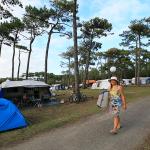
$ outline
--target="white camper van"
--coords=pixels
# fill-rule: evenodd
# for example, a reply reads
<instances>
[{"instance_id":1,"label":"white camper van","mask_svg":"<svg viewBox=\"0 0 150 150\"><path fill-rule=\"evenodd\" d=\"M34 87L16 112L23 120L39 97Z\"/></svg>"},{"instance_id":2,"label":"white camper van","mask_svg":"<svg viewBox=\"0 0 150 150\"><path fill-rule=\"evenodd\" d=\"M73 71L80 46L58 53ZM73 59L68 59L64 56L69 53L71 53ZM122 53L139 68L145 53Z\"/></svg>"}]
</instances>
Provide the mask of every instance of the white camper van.
<instances>
[{"instance_id":1,"label":"white camper van","mask_svg":"<svg viewBox=\"0 0 150 150\"><path fill-rule=\"evenodd\" d=\"M150 77L140 77L140 83L143 85L150 84ZM132 78L132 84L135 84L135 78Z\"/></svg>"},{"instance_id":2,"label":"white camper van","mask_svg":"<svg viewBox=\"0 0 150 150\"><path fill-rule=\"evenodd\" d=\"M109 81L107 80L109 79L104 79L106 80L97 80L96 83L93 83L91 89L108 89L110 85Z\"/></svg>"}]
</instances>

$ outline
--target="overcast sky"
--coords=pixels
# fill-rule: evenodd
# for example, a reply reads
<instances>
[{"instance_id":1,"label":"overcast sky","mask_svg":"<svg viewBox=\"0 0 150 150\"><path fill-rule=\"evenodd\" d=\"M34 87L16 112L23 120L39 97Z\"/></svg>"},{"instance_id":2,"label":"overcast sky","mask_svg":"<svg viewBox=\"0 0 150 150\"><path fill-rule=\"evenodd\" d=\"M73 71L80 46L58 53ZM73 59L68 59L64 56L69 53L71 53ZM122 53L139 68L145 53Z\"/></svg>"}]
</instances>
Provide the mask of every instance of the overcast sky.
<instances>
[{"instance_id":1,"label":"overcast sky","mask_svg":"<svg viewBox=\"0 0 150 150\"><path fill-rule=\"evenodd\" d=\"M99 40L102 42L102 49L99 51L105 51L108 49L113 47L120 48L119 44L121 40L118 35L124 30L127 30L131 20L137 19L141 19L145 17L150 17L150 0L78 0L79 6L79 11L78 15L81 21L89 20L95 17L105 18L112 24L113 28L112 32L116 33L115 34L104 38ZM48 69L48 73L61 74L61 72L67 69L60 67L61 58L59 54L66 51L67 47L72 46L72 41L67 39L64 37L60 37L55 35L52 38L51 44L49 52ZM34 43L33 48L33 52L31 55L30 72L44 71L44 64L45 50L47 38L46 34L44 36L37 38ZM2 51L2 55L0 59L0 77L11 77L11 68L12 62L11 64L12 54L12 48L10 47L3 46ZM30 4L34 6L41 7L45 4L49 5L47 4L48 0L20 0L23 4L25 6ZM27 54L22 53L21 58L22 59L21 66L21 73L26 72ZM24 13L23 9L16 6L13 12L16 16L21 17ZM17 73L18 57L18 50L16 50L15 65L15 77ZM29 42L25 39L21 44L28 46Z\"/></svg>"}]
</instances>

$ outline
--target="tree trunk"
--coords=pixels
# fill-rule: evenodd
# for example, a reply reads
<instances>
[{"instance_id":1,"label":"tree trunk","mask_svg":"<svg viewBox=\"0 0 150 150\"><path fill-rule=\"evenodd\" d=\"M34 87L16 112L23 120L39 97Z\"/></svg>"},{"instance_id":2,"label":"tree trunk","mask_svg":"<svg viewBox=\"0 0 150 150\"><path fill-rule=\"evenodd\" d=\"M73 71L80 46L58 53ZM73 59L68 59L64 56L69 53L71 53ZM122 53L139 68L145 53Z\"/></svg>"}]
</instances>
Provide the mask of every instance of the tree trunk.
<instances>
[{"instance_id":1,"label":"tree trunk","mask_svg":"<svg viewBox=\"0 0 150 150\"><path fill-rule=\"evenodd\" d=\"M136 45L135 54L135 85L137 85L138 81L137 77L138 63L138 49Z\"/></svg>"},{"instance_id":2,"label":"tree trunk","mask_svg":"<svg viewBox=\"0 0 150 150\"><path fill-rule=\"evenodd\" d=\"M140 63L141 63L140 59L141 53L141 36L139 34L138 39L139 43L138 54L138 62L137 66L138 64L137 77L137 81L139 87L140 85L140 73L141 67Z\"/></svg>"},{"instance_id":3,"label":"tree trunk","mask_svg":"<svg viewBox=\"0 0 150 150\"><path fill-rule=\"evenodd\" d=\"M80 75L82 83L85 84L83 83L84 81L84 68L82 64L81 69L81 75Z\"/></svg>"},{"instance_id":4,"label":"tree trunk","mask_svg":"<svg viewBox=\"0 0 150 150\"><path fill-rule=\"evenodd\" d=\"M146 76L149 77L149 73L148 66L148 59L146 59L146 70L145 68L146 72Z\"/></svg>"},{"instance_id":5,"label":"tree trunk","mask_svg":"<svg viewBox=\"0 0 150 150\"><path fill-rule=\"evenodd\" d=\"M78 50L77 35L77 24L76 20L77 20L76 16L77 12L77 0L74 0L74 4L73 15L73 32L74 46L74 62L75 60L74 67L75 81L75 93L78 98L79 99L80 99L80 95L79 82L79 75L78 60Z\"/></svg>"},{"instance_id":6,"label":"tree trunk","mask_svg":"<svg viewBox=\"0 0 150 150\"><path fill-rule=\"evenodd\" d=\"M50 43L52 32L51 30L48 35L48 39L46 48L45 59L45 67L44 80L46 84L47 82L47 75L48 61L48 56Z\"/></svg>"},{"instance_id":7,"label":"tree trunk","mask_svg":"<svg viewBox=\"0 0 150 150\"><path fill-rule=\"evenodd\" d=\"M13 50L12 63L12 80L14 80L14 65L15 53L16 41L17 41L18 31L15 35L14 41L13 44Z\"/></svg>"},{"instance_id":8,"label":"tree trunk","mask_svg":"<svg viewBox=\"0 0 150 150\"><path fill-rule=\"evenodd\" d=\"M18 59L19 61L18 66L17 79L18 81L19 79L20 68L21 62L20 57L21 53L19 49L19 55Z\"/></svg>"},{"instance_id":9,"label":"tree trunk","mask_svg":"<svg viewBox=\"0 0 150 150\"><path fill-rule=\"evenodd\" d=\"M110 59L109 55L107 61L108 67L107 65L108 69L108 78L111 78L111 74L110 69L111 65L110 67ZM112 75L113 75L113 74L112 73Z\"/></svg>"},{"instance_id":10,"label":"tree trunk","mask_svg":"<svg viewBox=\"0 0 150 150\"><path fill-rule=\"evenodd\" d=\"M1 40L0 43L0 56L1 58L1 53L3 40Z\"/></svg>"},{"instance_id":11,"label":"tree trunk","mask_svg":"<svg viewBox=\"0 0 150 150\"><path fill-rule=\"evenodd\" d=\"M86 61L85 72L84 77L84 81L83 88L86 88L88 86L85 84L89 84L85 82L88 81L89 68L90 56L90 50L88 50Z\"/></svg>"},{"instance_id":12,"label":"tree trunk","mask_svg":"<svg viewBox=\"0 0 150 150\"><path fill-rule=\"evenodd\" d=\"M150 57L148 60L148 78L150 75Z\"/></svg>"},{"instance_id":13,"label":"tree trunk","mask_svg":"<svg viewBox=\"0 0 150 150\"><path fill-rule=\"evenodd\" d=\"M68 83L68 88L70 85L70 81L71 75L70 66L71 62L70 57L68 58L69 62L69 70Z\"/></svg>"},{"instance_id":14,"label":"tree trunk","mask_svg":"<svg viewBox=\"0 0 150 150\"><path fill-rule=\"evenodd\" d=\"M45 66L44 79L45 83L47 83L47 75L48 61L48 56L50 43L51 37L54 29L58 24L59 19L58 21L57 19L56 25L55 23L52 27L51 25L51 28L48 34L48 39L46 47L45 60Z\"/></svg>"},{"instance_id":15,"label":"tree trunk","mask_svg":"<svg viewBox=\"0 0 150 150\"><path fill-rule=\"evenodd\" d=\"M90 46L88 50L87 48L87 55L86 60L85 73L84 78L85 76L84 81L83 87L86 88L86 79L88 82L87 84L89 84L89 70L90 59L92 48L92 44L93 38L91 35L90 42Z\"/></svg>"},{"instance_id":16,"label":"tree trunk","mask_svg":"<svg viewBox=\"0 0 150 150\"><path fill-rule=\"evenodd\" d=\"M119 79L122 81L124 77L123 75L125 75L123 73L125 72L124 69L120 68L120 75Z\"/></svg>"},{"instance_id":17,"label":"tree trunk","mask_svg":"<svg viewBox=\"0 0 150 150\"><path fill-rule=\"evenodd\" d=\"M32 45L34 41L35 37L33 37L30 42L30 48L28 56L27 66L26 73L26 79L28 79L29 71L30 60L32 49Z\"/></svg>"}]
</instances>

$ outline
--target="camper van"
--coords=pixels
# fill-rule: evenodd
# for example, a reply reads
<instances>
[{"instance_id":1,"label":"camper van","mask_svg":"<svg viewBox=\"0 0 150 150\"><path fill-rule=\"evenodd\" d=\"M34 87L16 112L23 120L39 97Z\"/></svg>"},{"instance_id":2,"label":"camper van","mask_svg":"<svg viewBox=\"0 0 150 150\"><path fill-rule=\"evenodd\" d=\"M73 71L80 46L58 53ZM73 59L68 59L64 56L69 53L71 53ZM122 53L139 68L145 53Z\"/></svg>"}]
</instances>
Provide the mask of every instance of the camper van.
<instances>
[{"instance_id":1,"label":"camper van","mask_svg":"<svg viewBox=\"0 0 150 150\"><path fill-rule=\"evenodd\" d=\"M93 83L91 89L108 89L110 85L109 81L107 80L109 79L104 79L106 80L97 80L96 83Z\"/></svg>"},{"instance_id":2,"label":"camper van","mask_svg":"<svg viewBox=\"0 0 150 150\"><path fill-rule=\"evenodd\" d=\"M150 77L140 77L140 83L143 85L150 84ZM132 78L132 84L135 84L135 78Z\"/></svg>"}]
</instances>

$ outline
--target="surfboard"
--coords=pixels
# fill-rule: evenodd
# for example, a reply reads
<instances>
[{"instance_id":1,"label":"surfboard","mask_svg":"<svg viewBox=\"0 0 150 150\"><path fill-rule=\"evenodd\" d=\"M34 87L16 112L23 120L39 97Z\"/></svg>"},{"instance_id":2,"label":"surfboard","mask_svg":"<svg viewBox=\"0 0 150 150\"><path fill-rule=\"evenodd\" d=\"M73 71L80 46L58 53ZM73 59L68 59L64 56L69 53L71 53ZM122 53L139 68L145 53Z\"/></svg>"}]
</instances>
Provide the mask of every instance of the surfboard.
<instances>
[{"instance_id":1,"label":"surfboard","mask_svg":"<svg viewBox=\"0 0 150 150\"><path fill-rule=\"evenodd\" d=\"M105 108L108 107L109 103L109 91L102 91L98 97L97 104L97 106L101 108Z\"/></svg>"}]
</instances>

